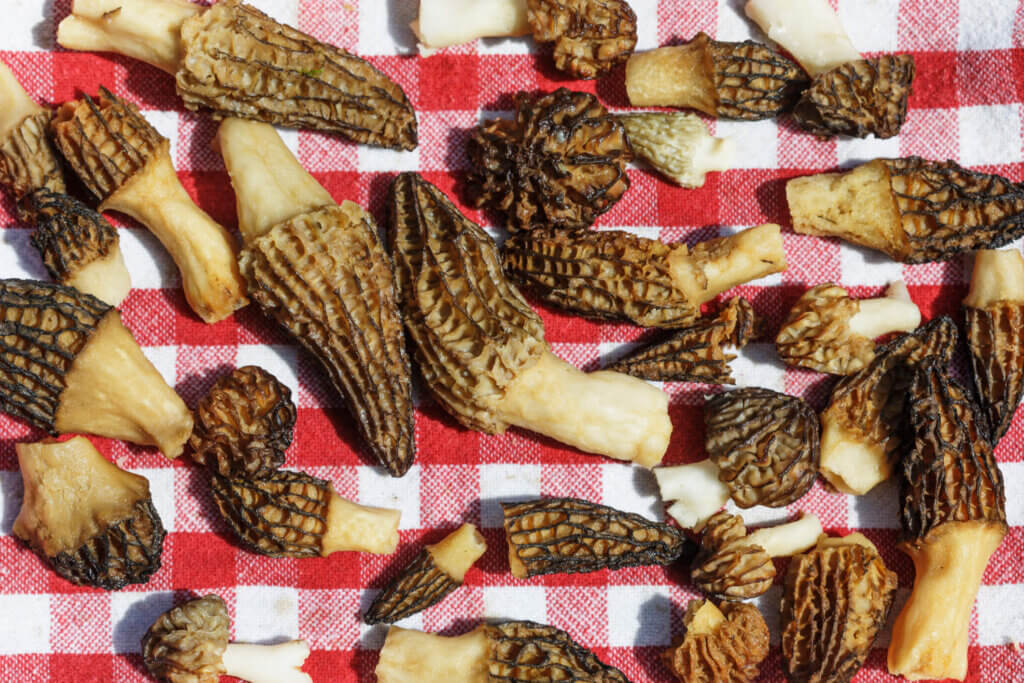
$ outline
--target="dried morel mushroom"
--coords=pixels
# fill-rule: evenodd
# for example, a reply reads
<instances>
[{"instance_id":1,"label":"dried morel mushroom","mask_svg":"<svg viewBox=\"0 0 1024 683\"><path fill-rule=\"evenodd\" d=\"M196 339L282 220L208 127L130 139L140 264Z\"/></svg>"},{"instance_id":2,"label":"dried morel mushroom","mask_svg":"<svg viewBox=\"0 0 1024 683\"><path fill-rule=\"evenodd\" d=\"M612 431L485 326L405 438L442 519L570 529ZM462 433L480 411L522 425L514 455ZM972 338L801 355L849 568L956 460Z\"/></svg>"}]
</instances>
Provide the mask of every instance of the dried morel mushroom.
<instances>
[{"instance_id":1,"label":"dried morel mushroom","mask_svg":"<svg viewBox=\"0 0 1024 683\"><path fill-rule=\"evenodd\" d=\"M787 570L781 607L782 649L784 669L789 682L848 683L861 667L886 621L898 583L897 575L886 568L874 545L858 532L842 538L821 537L814 549L792 559Z\"/></svg>"},{"instance_id":2,"label":"dried morel mushroom","mask_svg":"<svg viewBox=\"0 0 1024 683\"><path fill-rule=\"evenodd\" d=\"M437 543L428 546L393 580L376 597L364 617L364 621L369 624L394 622L421 611L439 602L461 585L467 571L486 552L486 542L474 525L467 523Z\"/></svg>"},{"instance_id":3,"label":"dried morel mushroom","mask_svg":"<svg viewBox=\"0 0 1024 683\"><path fill-rule=\"evenodd\" d=\"M1004 482L988 440L984 416L965 389L947 376L946 363L931 357L917 366L910 392L910 413L914 442L900 462L902 543L898 546L914 562L915 578L911 596L895 621L888 656L888 672L914 680L952 678L963 681L967 673L968 632L971 611L988 562L1007 532Z\"/></svg>"},{"instance_id":4,"label":"dried morel mushroom","mask_svg":"<svg viewBox=\"0 0 1024 683\"><path fill-rule=\"evenodd\" d=\"M875 338L893 332L911 332L919 326L921 319L920 310L911 300L905 284L901 280L890 284L884 297L860 300L850 298L846 290L834 283L826 283L810 289L796 302L776 339L776 346L779 356L789 364L831 374L848 375L864 369L875 357Z\"/></svg>"},{"instance_id":5,"label":"dried morel mushroom","mask_svg":"<svg viewBox=\"0 0 1024 683\"><path fill-rule=\"evenodd\" d=\"M234 240L225 228L196 206L181 184L171 163L168 141L142 117L137 107L102 89L98 102L89 97L66 103L59 109L53 123L55 138L64 157L90 190L102 201L100 211L114 210L128 214L150 229L168 251L181 273L185 297L192 309L207 323L217 322L247 304L245 285L237 266Z\"/></svg>"},{"instance_id":6,"label":"dried morel mushroom","mask_svg":"<svg viewBox=\"0 0 1024 683\"><path fill-rule=\"evenodd\" d=\"M728 363L736 357L726 351L730 348L741 348L756 335L757 321L752 306L745 299L738 297L730 300L717 316L700 319L692 325L677 332L664 341L646 347L607 366L608 369L655 381L697 382L715 384L734 384Z\"/></svg>"},{"instance_id":7,"label":"dried morel mushroom","mask_svg":"<svg viewBox=\"0 0 1024 683\"><path fill-rule=\"evenodd\" d=\"M415 113L401 87L363 59L278 22L240 0L220 0L210 8L180 0L119 0L115 12L107 0L75 0L71 14L58 26L57 39L62 47L78 50L111 51L144 61L175 75L177 91L189 109L210 108L216 118L241 117L294 128L312 129L338 133L357 142L395 148L414 149L418 141Z\"/></svg>"},{"instance_id":8,"label":"dried morel mushroom","mask_svg":"<svg viewBox=\"0 0 1024 683\"><path fill-rule=\"evenodd\" d=\"M1024 188L1000 176L967 170L952 161L937 162L911 157L903 159L879 159L846 172L794 178L787 183L786 192L795 231L802 234L835 237L884 252L897 261L916 263L946 260L960 252L999 247L1024 235Z\"/></svg>"},{"instance_id":9,"label":"dried morel mushroom","mask_svg":"<svg viewBox=\"0 0 1024 683\"><path fill-rule=\"evenodd\" d=\"M788 52L794 56L812 77L829 71L841 65L861 58L844 29L836 12L827 0L748 0L745 9L747 16L757 24L769 38L778 43Z\"/></svg>"},{"instance_id":10,"label":"dried morel mushroom","mask_svg":"<svg viewBox=\"0 0 1024 683\"><path fill-rule=\"evenodd\" d=\"M635 566L671 564L684 552L687 538L674 527L606 506L572 498L551 498L519 503L502 503L505 532L509 547L509 561L512 575L517 578L526 578L553 573L584 573L607 569L615 570Z\"/></svg>"},{"instance_id":11,"label":"dried morel mushroom","mask_svg":"<svg viewBox=\"0 0 1024 683\"><path fill-rule=\"evenodd\" d=\"M966 332L975 389L988 420L993 448L1008 430L1024 390L1024 259L1019 251L1012 249L1005 251L982 250L976 253L970 291L963 303L966 320Z\"/></svg>"},{"instance_id":12,"label":"dried morel mushroom","mask_svg":"<svg viewBox=\"0 0 1024 683\"><path fill-rule=\"evenodd\" d=\"M185 404L146 357L129 331L125 328L116 309L87 294L60 285L24 280L0 280L0 410L26 420L52 434L73 432L95 434L143 445L155 445L169 458L179 456L194 424Z\"/></svg>"},{"instance_id":13,"label":"dried morel mushroom","mask_svg":"<svg viewBox=\"0 0 1024 683\"><path fill-rule=\"evenodd\" d=\"M708 600L695 600L688 604L684 618L685 634L682 642L661 654L664 662L682 683L752 683L758 675L760 664L768 656L770 634L766 622L755 606L736 602L723 602L720 609Z\"/></svg>"},{"instance_id":14,"label":"dried morel mushroom","mask_svg":"<svg viewBox=\"0 0 1024 683\"><path fill-rule=\"evenodd\" d=\"M190 441L193 459L221 476L258 478L268 475L283 464L286 451L291 442L296 418L296 408L291 398L291 391L270 373L256 366L244 366L220 378L199 402L195 412L195 425Z\"/></svg>"},{"instance_id":15,"label":"dried morel mushroom","mask_svg":"<svg viewBox=\"0 0 1024 683\"><path fill-rule=\"evenodd\" d=\"M844 135L855 137L865 137L872 135L883 140L898 134L906 116L908 99L916 71L912 55L899 55L888 55L845 63L828 72L816 76L809 89L804 92L794 109L794 117L803 128L822 138Z\"/></svg>"},{"instance_id":16,"label":"dried morel mushroom","mask_svg":"<svg viewBox=\"0 0 1024 683\"><path fill-rule=\"evenodd\" d=\"M544 301L591 318L628 321L641 326L671 328L689 326L699 315L700 305L739 284L785 270L787 266L779 225L765 224L736 234L699 243L691 249L684 243L667 244L621 231L538 230L512 236L503 244L503 265L507 274Z\"/></svg>"},{"instance_id":17,"label":"dried morel mushroom","mask_svg":"<svg viewBox=\"0 0 1024 683\"><path fill-rule=\"evenodd\" d=\"M347 200L339 206L326 191L300 164L271 125L231 118L220 125L217 140L236 193L240 228L245 245L238 260L252 297L266 315L281 325L318 359L348 407L372 455L395 477L404 475L416 458L411 377L390 259L379 239L374 217L357 204Z\"/></svg>"},{"instance_id":18,"label":"dried morel mushroom","mask_svg":"<svg viewBox=\"0 0 1024 683\"><path fill-rule=\"evenodd\" d=\"M719 42L700 31L690 42L680 46L671 46L634 54L629 60L626 69L626 90L632 106L670 106L696 109L718 119L758 120L776 117L792 108L800 92L808 84L807 76L797 64L772 48L752 41L738 42Z\"/></svg>"},{"instance_id":19,"label":"dried morel mushroom","mask_svg":"<svg viewBox=\"0 0 1024 683\"><path fill-rule=\"evenodd\" d=\"M601 662L594 654L574 641L570 635L561 629L528 621L514 621L482 625L464 635L449 637L390 626L375 672L379 683L477 683L482 680L509 683L564 681L568 683L628 683L628 679L618 670Z\"/></svg>"},{"instance_id":20,"label":"dried morel mushroom","mask_svg":"<svg viewBox=\"0 0 1024 683\"><path fill-rule=\"evenodd\" d=\"M143 659L148 670L154 677L174 683L215 683L223 674L254 683L312 683L312 678L300 669L311 652L307 641L292 641L274 645L260 645L229 643L230 619L225 603L219 596L211 594L188 601L165 612L151 625L141 642Z\"/></svg>"},{"instance_id":21,"label":"dried morel mushroom","mask_svg":"<svg viewBox=\"0 0 1024 683\"><path fill-rule=\"evenodd\" d=\"M651 467L663 458L672 430L666 394L639 379L608 371L584 373L553 355L544 339L543 322L504 276L495 242L479 227L463 216L443 193L416 174L406 172L393 181L390 198L391 241L396 263L396 277L407 328L414 342L422 374L437 400L466 427L493 434L515 425L544 434L582 450Z\"/></svg>"},{"instance_id":22,"label":"dried morel mushroom","mask_svg":"<svg viewBox=\"0 0 1024 683\"><path fill-rule=\"evenodd\" d=\"M668 513L686 528L696 527L731 498L741 508L757 506L783 507L802 497L812 486L817 476L819 460L819 426L816 414L802 399L761 388L744 388L719 394L707 400L705 406L705 445L710 457L706 461L654 470L664 501L675 501Z\"/></svg>"},{"instance_id":23,"label":"dried morel mushroom","mask_svg":"<svg viewBox=\"0 0 1024 683\"><path fill-rule=\"evenodd\" d=\"M76 584L118 590L129 584L145 583L160 566L165 531L151 498L148 481L143 477L121 469L105 459L87 439L79 436L63 442L20 443L16 447L24 489L24 499L12 532L47 559L58 575Z\"/></svg>"},{"instance_id":24,"label":"dried morel mushroom","mask_svg":"<svg viewBox=\"0 0 1024 683\"><path fill-rule=\"evenodd\" d=\"M130 277L121 251L117 232L102 216L73 197L41 188L25 198L22 203L23 210L37 227L29 240L39 252L50 276L57 282L94 296L113 306L118 306L127 295L131 287Z\"/></svg>"},{"instance_id":25,"label":"dried morel mushroom","mask_svg":"<svg viewBox=\"0 0 1024 683\"><path fill-rule=\"evenodd\" d=\"M730 138L713 138L702 120L696 115L680 112L666 113L646 112L634 114L619 114L618 118L625 128L633 152L677 185L688 188L703 187L707 172L724 171L731 168L736 152L736 142Z\"/></svg>"},{"instance_id":26,"label":"dried morel mushroom","mask_svg":"<svg viewBox=\"0 0 1024 683\"><path fill-rule=\"evenodd\" d=\"M299 472L278 470L258 479L229 478L211 474L211 487L214 499L224 519L247 548L254 552L272 557L291 557L300 558L326 556L338 551L360 551L378 554L390 554L397 548L400 511L360 505L339 496L330 482Z\"/></svg>"},{"instance_id":27,"label":"dried morel mushroom","mask_svg":"<svg viewBox=\"0 0 1024 683\"><path fill-rule=\"evenodd\" d=\"M592 94L561 89L536 99L521 91L516 97L514 120L499 119L482 124L469 139L467 151L473 166L466 184L470 202L477 207L489 207L507 214L507 228L512 232L544 226L586 228L616 203L630 186L625 165L633 156L622 125Z\"/></svg>"},{"instance_id":28,"label":"dried morel mushroom","mask_svg":"<svg viewBox=\"0 0 1024 683\"><path fill-rule=\"evenodd\" d=\"M797 521L761 529L748 535L742 517L722 511L708 519L703 530L700 549L693 561L691 577L695 586L708 595L728 599L747 599L761 595L770 588L777 573L770 558L789 556L801 552L814 545L823 530L819 520L814 514L805 514Z\"/></svg>"},{"instance_id":29,"label":"dried morel mushroom","mask_svg":"<svg viewBox=\"0 0 1024 683\"><path fill-rule=\"evenodd\" d=\"M60 193L66 192L63 173L55 151L47 135L47 130L52 113L40 106L30 98L7 66L0 62L0 184L10 192L16 203L36 190L45 189Z\"/></svg>"},{"instance_id":30,"label":"dried morel mushroom","mask_svg":"<svg viewBox=\"0 0 1024 683\"><path fill-rule=\"evenodd\" d=\"M821 416L821 475L840 492L861 495L889 477L906 438L901 428L914 365L929 356L938 356L944 364L949 362L957 344L957 327L947 316L931 321L914 332L897 338L878 351L874 360L863 370L840 381L833 390L829 405Z\"/></svg>"}]
</instances>

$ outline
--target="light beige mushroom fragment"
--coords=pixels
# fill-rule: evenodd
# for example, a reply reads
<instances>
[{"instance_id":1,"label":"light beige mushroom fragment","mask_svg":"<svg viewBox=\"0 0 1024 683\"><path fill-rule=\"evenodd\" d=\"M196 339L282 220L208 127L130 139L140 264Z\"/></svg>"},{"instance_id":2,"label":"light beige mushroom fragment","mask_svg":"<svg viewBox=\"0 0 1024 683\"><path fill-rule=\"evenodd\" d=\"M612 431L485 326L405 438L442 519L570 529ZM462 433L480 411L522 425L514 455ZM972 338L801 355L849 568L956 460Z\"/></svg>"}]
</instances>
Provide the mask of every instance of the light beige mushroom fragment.
<instances>
[{"instance_id":1,"label":"light beige mushroom fragment","mask_svg":"<svg viewBox=\"0 0 1024 683\"><path fill-rule=\"evenodd\" d=\"M744 11L769 37L791 53L812 77L829 71L840 65L861 59L860 53L855 49L838 16L826 0L748 0Z\"/></svg>"},{"instance_id":2,"label":"light beige mushroom fragment","mask_svg":"<svg viewBox=\"0 0 1024 683\"><path fill-rule=\"evenodd\" d=\"M426 55L438 49L461 44L483 37L509 37L526 35L531 32L528 16L526 0L420 0L419 17L410 24L419 41L421 52Z\"/></svg>"},{"instance_id":3,"label":"light beige mushroom fragment","mask_svg":"<svg viewBox=\"0 0 1024 683\"><path fill-rule=\"evenodd\" d=\"M625 128L634 152L661 173L680 186L688 188L703 187L707 173L731 169L738 148L732 138L718 138L711 136L702 120L696 115L685 113L659 113L652 112L618 116Z\"/></svg>"}]
</instances>

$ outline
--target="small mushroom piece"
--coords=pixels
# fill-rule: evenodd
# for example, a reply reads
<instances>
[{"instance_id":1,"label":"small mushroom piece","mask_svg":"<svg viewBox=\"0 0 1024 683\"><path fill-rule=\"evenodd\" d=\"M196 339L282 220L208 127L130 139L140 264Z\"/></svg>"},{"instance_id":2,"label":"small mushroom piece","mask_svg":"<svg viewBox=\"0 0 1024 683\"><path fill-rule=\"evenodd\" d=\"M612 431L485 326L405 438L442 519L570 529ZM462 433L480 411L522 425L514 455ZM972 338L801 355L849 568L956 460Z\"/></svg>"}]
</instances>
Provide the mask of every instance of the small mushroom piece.
<instances>
[{"instance_id":1,"label":"small mushroom piece","mask_svg":"<svg viewBox=\"0 0 1024 683\"><path fill-rule=\"evenodd\" d=\"M512 236L503 244L503 265L506 273L530 292L547 303L596 319L627 321L645 327L677 328L690 326L699 315L700 306L733 287L786 269L787 265L780 226L767 223L730 236L704 241L690 248L684 243L667 244L623 231L609 230L593 231L540 229Z\"/></svg>"},{"instance_id":2,"label":"small mushroom piece","mask_svg":"<svg viewBox=\"0 0 1024 683\"><path fill-rule=\"evenodd\" d=\"M914 437L913 445L902 458L900 470L901 521L904 538L898 547L912 559L916 573L911 595L894 623L888 655L888 672L913 680L951 678L963 681L968 671L968 633L972 610L987 564L1008 531L1003 478L988 440L984 413L974 404L968 391L947 376L947 363L931 357L918 364L910 391L909 413Z\"/></svg>"},{"instance_id":3,"label":"small mushroom piece","mask_svg":"<svg viewBox=\"0 0 1024 683\"><path fill-rule=\"evenodd\" d=\"M938 162L910 157L901 159L878 159L842 173L830 173L794 178L786 184L787 199L795 231L802 234L837 238L884 252L897 262L918 263L947 260L961 252L1000 247L1024 235L1024 188L1003 177L964 169L952 161Z\"/></svg>"},{"instance_id":4,"label":"small mushroom piece","mask_svg":"<svg viewBox=\"0 0 1024 683\"><path fill-rule=\"evenodd\" d=\"M58 25L57 40L61 46L72 50L109 51L147 62L175 76L177 91L189 110L211 109L215 118L241 117L289 127L318 130L340 134L356 142L410 150L418 144L415 112L401 87L366 61L341 48L322 43L307 34L280 23L240 0L220 0L209 7L181 0L73 0L71 14Z\"/></svg>"},{"instance_id":5,"label":"small mushroom piece","mask_svg":"<svg viewBox=\"0 0 1024 683\"><path fill-rule=\"evenodd\" d=\"M822 526L817 516L805 513L796 521L759 530L748 534L741 516L720 511L707 520L703 530L700 549L693 561L691 575L694 585L709 596L725 599L740 600L756 597L766 592L771 586L777 573L770 558L794 555L813 546L822 532Z\"/></svg>"},{"instance_id":6,"label":"small mushroom piece","mask_svg":"<svg viewBox=\"0 0 1024 683\"><path fill-rule=\"evenodd\" d=\"M427 57L436 50L473 41L478 38L515 37L532 33L529 22L527 0L419 0L418 18L409 24L418 39L421 52Z\"/></svg>"},{"instance_id":7,"label":"small mushroom piece","mask_svg":"<svg viewBox=\"0 0 1024 683\"><path fill-rule=\"evenodd\" d=\"M168 251L181 273L185 297L192 309L207 323L217 322L248 303L245 284L238 270L234 240L227 230L196 206L181 184L171 163L169 141L142 117L137 107L101 88L99 102L89 97L66 103L59 109L53 123L55 139L64 157L90 190L102 201L100 211L115 210L131 216L150 229Z\"/></svg>"},{"instance_id":8,"label":"small mushroom piece","mask_svg":"<svg viewBox=\"0 0 1024 683\"><path fill-rule=\"evenodd\" d=\"M668 113L646 112L635 114L619 114L618 118L625 128L633 152L676 184L686 188L698 188L704 185L707 173L731 169L737 151L736 142L731 138L716 138L711 136L702 120L693 114L678 112Z\"/></svg>"},{"instance_id":9,"label":"small mushroom piece","mask_svg":"<svg viewBox=\"0 0 1024 683\"><path fill-rule=\"evenodd\" d=\"M623 512L610 507L574 498L551 498L518 503L502 503L505 533L509 548L509 564L513 576L522 579L553 573L587 573L603 569L618 570L626 567L671 564L686 551L687 539L679 530L667 524L651 521L637 514Z\"/></svg>"},{"instance_id":10,"label":"small mushroom piece","mask_svg":"<svg viewBox=\"0 0 1024 683\"><path fill-rule=\"evenodd\" d=\"M312 683L312 678L300 669L310 653L310 647L305 640L287 642L274 645L258 645L229 642L231 624L226 605L219 596L212 594L190 600L167 611L152 624L142 639L142 654L147 669L155 678L173 683L215 683L223 674L253 683Z\"/></svg>"},{"instance_id":11,"label":"small mushroom piece","mask_svg":"<svg viewBox=\"0 0 1024 683\"><path fill-rule=\"evenodd\" d=\"M910 332L917 328L921 321L920 310L911 300L905 284L901 280L890 284L884 297L860 300L851 299L846 290L836 284L828 283L811 288L795 304L776 339L776 347L779 355L787 364L838 375L851 375L863 369L875 358L875 338L894 332Z\"/></svg>"},{"instance_id":12,"label":"small mushroom piece","mask_svg":"<svg viewBox=\"0 0 1024 683\"><path fill-rule=\"evenodd\" d=\"M195 425L190 440L193 460L226 477L261 478L275 471L283 464L286 451L291 442L297 414L289 389L270 373L256 366L244 366L220 378L199 402L195 412Z\"/></svg>"},{"instance_id":13,"label":"small mushroom piece","mask_svg":"<svg viewBox=\"0 0 1024 683\"><path fill-rule=\"evenodd\" d=\"M82 436L62 442L17 443L16 448L24 489L22 506L13 526L13 533L46 559L57 574L73 583L117 591L128 584L145 583L160 567L165 531L151 498L148 481L143 477L121 469L108 461Z\"/></svg>"},{"instance_id":14,"label":"small mushroom piece","mask_svg":"<svg viewBox=\"0 0 1024 683\"><path fill-rule=\"evenodd\" d=\"M786 574L781 609L783 667L789 681L796 683L848 683L862 666L877 636L885 624L898 584L897 573L888 570L874 545L858 532L841 538L822 537L811 551L793 558Z\"/></svg>"},{"instance_id":15,"label":"small mushroom piece","mask_svg":"<svg viewBox=\"0 0 1024 683\"><path fill-rule=\"evenodd\" d=\"M524 683L552 681L564 681L568 683L628 683L628 679L617 669L601 662L592 652L575 642L567 632L557 628L528 621L513 621L482 625L463 635L449 637L391 626L386 637L375 672L378 683L478 683L482 681L501 681L505 683Z\"/></svg>"},{"instance_id":16,"label":"small mushroom piece","mask_svg":"<svg viewBox=\"0 0 1024 683\"><path fill-rule=\"evenodd\" d=\"M466 523L437 543L429 545L377 595L363 619L366 624L392 623L423 610L441 601L461 585L468 570L486 552L486 541L473 524Z\"/></svg>"},{"instance_id":17,"label":"small mushroom piece","mask_svg":"<svg viewBox=\"0 0 1024 683\"><path fill-rule=\"evenodd\" d=\"M16 203L36 190L46 189L59 193L67 192L61 166L47 132L52 113L32 100L7 66L0 61L0 184L10 192Z\"/></svg>"},{"instance_id":18,"label":"small mushroom piece","mask_svg":"<svg viewBox=\"0 0 1024 683\"><path fill-rule=\"evenodd\" d=\"M179 456L194 424L185 404L154 367L120 319L118 311L90 295L60 285L26 280L0 280L0 410L25 420L53 434L86 433L157 447L170 459Z\"/></svg>"},{"instance_id":19,"label":"small mushroom piece","mask_svg":"<svg viewBox=\"0 0 1024 683\"><path fill-rule=\"evenodd\" d=\"M769 38L776 42L797 59L803 67L812 77L829 71L841 65L861 59L840 21L838 15L827 0L749 0L744 8L747 16L759 26Z\"/></svg>"},{"instance_id":20,"label":"small mushroom piece","mask_svg":"<svg viewBox=\"0 0 1024 683\"><path fill-rule=\"evenodd\" d=\"M211 474L211 487L214 499L224 519L247 548L254 552L272 557L289 557L300 558L326 556L338 551L359 551L377 554L390 554L397 548L400 510L360 505L338 496L330 482L299 472L277 470L259 479L229 478Z\"/></svg>"},{"instance_id":21,"label":"small mushroom piece","mask_svg":"<svg viewBox=\"0 0 1024 683\"><path fill-rule=\"evenodd\" d=\"M130 276L120 249L118 233L102 216L71 196L40 188L22 201L22 209L37 227L29 239L40 254L47 271L54 281L92 295L113 306L119 306L131 289Z\"/></svg>"},{"instance_id":22,"label":"small mushroom piece","mask_svg":"<svg viewBox=\"0 0 1024 683\"><path fill-rule=\"evenodd\" d=\"M770 634L766 621L755 606L736 602L723 602L720 609L710 600L694 600L689 603L683 618L685 630L684 638L680 643L662 654L663 661L682 683L752 683L757 678L761 664L769 652Z\"/></svg>"},{"instance_id":23,"label":"small mushroom piece","mask_svg":"<svg viewBox=\"0 0 1024 683\"><path fill-rule=\"evenodd\" d=\"M414 343L423 378L439 402L466 427L492 434L503 433L511 424L534 431L585 451L650 467L660 462L667 449L672 429L666 393L641 380L611 371L584 373L552 354L544 338L543 322L505 277L496 245L487 233L463 216L443 193L414 173L404 173L393 182L390 196L391 244L396 263L396 279L407 328Z\"/></svg>"},{"instance_id":24,"label":"small mushroom piece","mask_svg":"<svg viewBox=\"0 0 1024 683\"><path fill-rule=\"evenodd\" d=\"M988 420L993 448L1000 441L1009 428L1024 391L1024 259L1019 251L1012 249L1004 251L983 250L976 253L970 291L963 303L966 320L966 331L975 390Z\"/></svg>"},{"instance_id":25,"label":"small mushroom piece","mask_svg":"<svg viewBox=\"0 0 1024 683\"><path fill-rule=\"evenodd\" d=\"M911 93L915 70L914 58L907 53L853 61L816 76L794 108L794 118L805 129L823 139L841 135L864 138L870 134L883 140L897 135L906 117L908 97Z\"/></svg>"},{"instance_id":26,"label":"small mushroom piece","mask_svg":"<svg viewBox=\"0 0 1024 683\"><path fill-rule=\"evenodd\" d=\"M862 495L889 477L904 442L904 437L899 425L903 424L907 395L913 375L913 367L923 359L935 355L948 364L957 345L957 329L951 318L941 317L931 321L914 332L898 337L880 349L871 363L858 373L843 378L833 390L829 405L821 416L821 475L836 489L844 493Z\"/></svg>"},{"instance_id":27,"label":"small mushroom piece","mask_svg":"<svg viewBox=\"0 0 1024 683\"><path fill-rule=\"evenodd\" d=\"M666 106L695 109L715 118L743 120L761 120L775 117L791 109L808 82L806 74L796 63L772 48L754 41L726 42L714 40L700 31L693 39L683 45L662 47L630 56L626 69L626 90L632 106Z\"/></svg>"},{"instance_id":28,"label":"small mushroom piece","mask_svg":"<svg viewBox=\"0 0 1024 683\"><path fill-rule=\"evenodd\" d=\"M586 228L617 202L630 186L626 165L633 156L622 124L592 94L560 89L536 99L523 91L516 96L514 120L500 119L483 123L471 136L466 150L473 166L466 183L470 203L479 208L488 207L507 214L507 228L512 232L530 230L540 226Z\"/></svg>"},{"instance_id":29,"label":"small mushroom piece","mask_svg":"<svg viewBox=\"0 0 1024 683\"><path fill-rule=\"evenodd\" d=\"M717 316L700 319L691 326L680 330L664 341L641 349L635 353L611 363L605 368L653 381L696 382L714 384L734 384L729 364L736 356L727 352L729 348L740 348L756 336L757 321L752 306L745 299L738 297L729 301L726 306Z\"/></svg>"}]
</instances>

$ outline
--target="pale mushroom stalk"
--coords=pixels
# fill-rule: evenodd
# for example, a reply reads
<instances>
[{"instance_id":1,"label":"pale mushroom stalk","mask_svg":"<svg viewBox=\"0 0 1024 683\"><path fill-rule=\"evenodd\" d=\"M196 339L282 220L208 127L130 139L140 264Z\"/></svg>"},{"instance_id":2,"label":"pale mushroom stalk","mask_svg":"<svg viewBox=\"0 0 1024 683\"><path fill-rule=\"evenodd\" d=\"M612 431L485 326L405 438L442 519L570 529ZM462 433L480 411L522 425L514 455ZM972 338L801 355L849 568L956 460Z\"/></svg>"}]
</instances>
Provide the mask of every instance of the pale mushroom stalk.
<instances>
[{"instance_id":1,"label":"pale mushroom stalk","mask_svg":"<svg viewBox=\"0 0 1024 683\"><path fill-rule=\"evenodd\" d=\"M736 286L785 270L786 260L780 226L776 224L765 224L749 228L733 235L700 243L690 250L684 245L675 246L668 257L668 265L673 281L691 303L698 305L709 302L720 294Z\"/></svg>"},{"instance_id":2,"label":"pale mushroom stalk","mask_svg":"<svg viewBox=\"0 0 1024 683\"><path fill-rule=\"evenodd\" d=\"M401 513L395 509L362 505L344 498L332 491L329 499L327 511L327 528L322 539L321 555L325 557L335 552L344 551L358 551L376 554L389 554L394 552L399 542L398 529Z\"/></svg>"},{"instance_id":3,"label":"pale mushroom stalk","mask_svg":"<svg viewBox=\"0 0 1024 683\"><path fill-rule=\"evenodd\" d=\"M979 309L985 309L1003 302L1024 303L1024 259L1019 251L1015 249L1006 250L981 250L976 252L969 292L963 302L964 306Z\"/></svg>"},{"instance_id":4,"label":"pale mushroom stalk","mask_svg":"<svg viewBox=\"0 0 1024 683\"><path fill-rule=\"evenodd\" d=\"M883 335L895 332L909 332L920 326L921 316L919 308L911 299L906 284L902 281L897 281L890 284L884 297L860 300L858 304L859 310L849 321L849 327L853 334L873 339Z\"/></svg>"},{"instance_id":5,"label":"pale mushroom stalk","mask_svg":"<svg viewBox=\"0 0 1024 683\"><path fill-rule=\"evenodd\" d=\"M703 187L707 173L732 169L738 146L732 138L718 138L711 136L702 120L695 115L684 113L650 113L618 115L628 135L633 151L657 170L680 186L690 188Z\"/></svg>"},{"instance_id":6,"label":"pale mushroom stalk","mask_svg":"<svg viewBox=\"0 0 1024 683\"><path fill-rule=\"evenodd\" d=\"M420 0L419 16L410 24L425 52L468 42L480 38L524 36L531 32L528 16L526 0Z\"/></svg>"},{"instance_id":7,"label":"pale mushroom stalk","mask_svg":"<svg viewBox=\"0 0 1024 683\"><path fill-rule=\"evenodd\" d=\"M791 53L811 76L827 72L840 65L861 59L835 12L826 0L749 0L745 7L746 15L764 31L767 36Z\"/></svg>"},{"instance_id":8,"label":"pale mushroom stalk","mask_svg":"<svg viewBox=\"0 0 1024 683\"><path fill-rule=\"evenodd\" d=\"M224 675L234 677L250 683L312 683L312 677L300 669L310 653L310 645L304 640L296 640L273 645L261 645L241 643L229 643L223 652L222 659L225 670Z\"/></svg>"},{"instance_id":9,"label":"pale mushroom stalk","mask_svg":"<svg viewBox=\"0 0 1024 683\"><path fill-rule=\"evenodd\" d=\"M389 630L375 672L379 683L476 683L487 678L488 641L484 628L478 628L468 633L452 637L392 626Z\"/></svg>"},{"instance_id":10,"label":"pale mushroom stalk","mask_svg":"<svg viewBox=\"0 0 1024 683\"><path fill-rule=\"evenodd\" d=\"M0 138L6 137L13 129L25 119L45 111L42 107L32 100L11 71L6 65L0 62Z\"/></svg>"},{"instance_id":11,"label":"pale mushroom stalk","mask_svg":"<svg viewBox=\"0 0 1024 683\"><path fill-rule=\"evenodd\" d=\"M663 502L674 501L667 511L682 527L693 529L699 526L727 503L730 498L730 488L719 479L720 468L708 458L700 462L670 467L658 467L653 470Z\"/></svg>"},{"instance_id":12,"label":"pale mushroom stalk","mask_svg":"<svg viewBox=\"0 0 1024 683\"><path fill-rule=\"evenodd\" d=\"M770 557L788 557L803 552L814 545L822 534L823 530L820 520L815 514L803 512L799 519L779 525L761 528L747 534L745 538L730 543L725 547L734 548L756 546L762 547Z\"/></svg>"}]
</instances>

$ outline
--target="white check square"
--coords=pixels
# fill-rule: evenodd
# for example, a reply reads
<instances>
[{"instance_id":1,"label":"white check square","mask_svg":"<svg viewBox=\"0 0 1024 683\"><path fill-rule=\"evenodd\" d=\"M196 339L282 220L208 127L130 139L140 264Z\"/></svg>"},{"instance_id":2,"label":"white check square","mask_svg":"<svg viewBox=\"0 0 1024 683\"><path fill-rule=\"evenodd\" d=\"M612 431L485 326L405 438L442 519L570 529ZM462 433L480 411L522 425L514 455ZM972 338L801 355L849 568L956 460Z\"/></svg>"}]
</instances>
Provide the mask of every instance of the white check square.
<instances>
[{"instance_id":1,"label":"white check square","mask_svg":"<svg viewBox=\"0 0 1024 683\"><path fill-rule=\"evenodd\" d=\"M1021 121L1020 104L1012 104L966 107L959 110L960 147L961 164L969 166L1016 163L1022 160Z\"/></svg>"},{"instance_id":2,"label":"white check square","mask_svg":"<svg viewBox=\"0 0 1024 683\"><path fill-rule=\"evenodd\" d=\"M293 588L270 586L237 586L236 591L235 620L235 641L251 643L265 643L280 642L299 638L298 615L298 597L297 590Z\"/></svg>"},{"instance_id":3,"label":"white check square","mask_svg":"<svg viewBox=\"0 0 1024 683\"><path fill-rule=\"evenodd\" d=\"M539 498L541 491L541 465L490 464L480 466L481 516L481 525L486 528L503 528L503 513L500 503L534 499Z\"/></svg>"},{"instance_id":4,"label":"white check square","mask_svg":"<svg viewBox=\"0 0 1024 683\"><path fill-rule=\"evenodd\" d=\"M608 644L613 647L668 647L671 643L671 626L672 604L670 599L668 586L613 586L607 588Z\"/></svg>"},{"instance_id":5,"label":"white check square","mask_svg":"<svg viewBox=\"0 0 1024 683\"><path fill-rule=\"evenodd\" d=\"M34 654L51 652L50 632L51 610L51 596L36 594L20 594L4 595L0 594L0 615L16 615L16 618L0 618L0 655Z\"/></svg>"}]
</instances>

